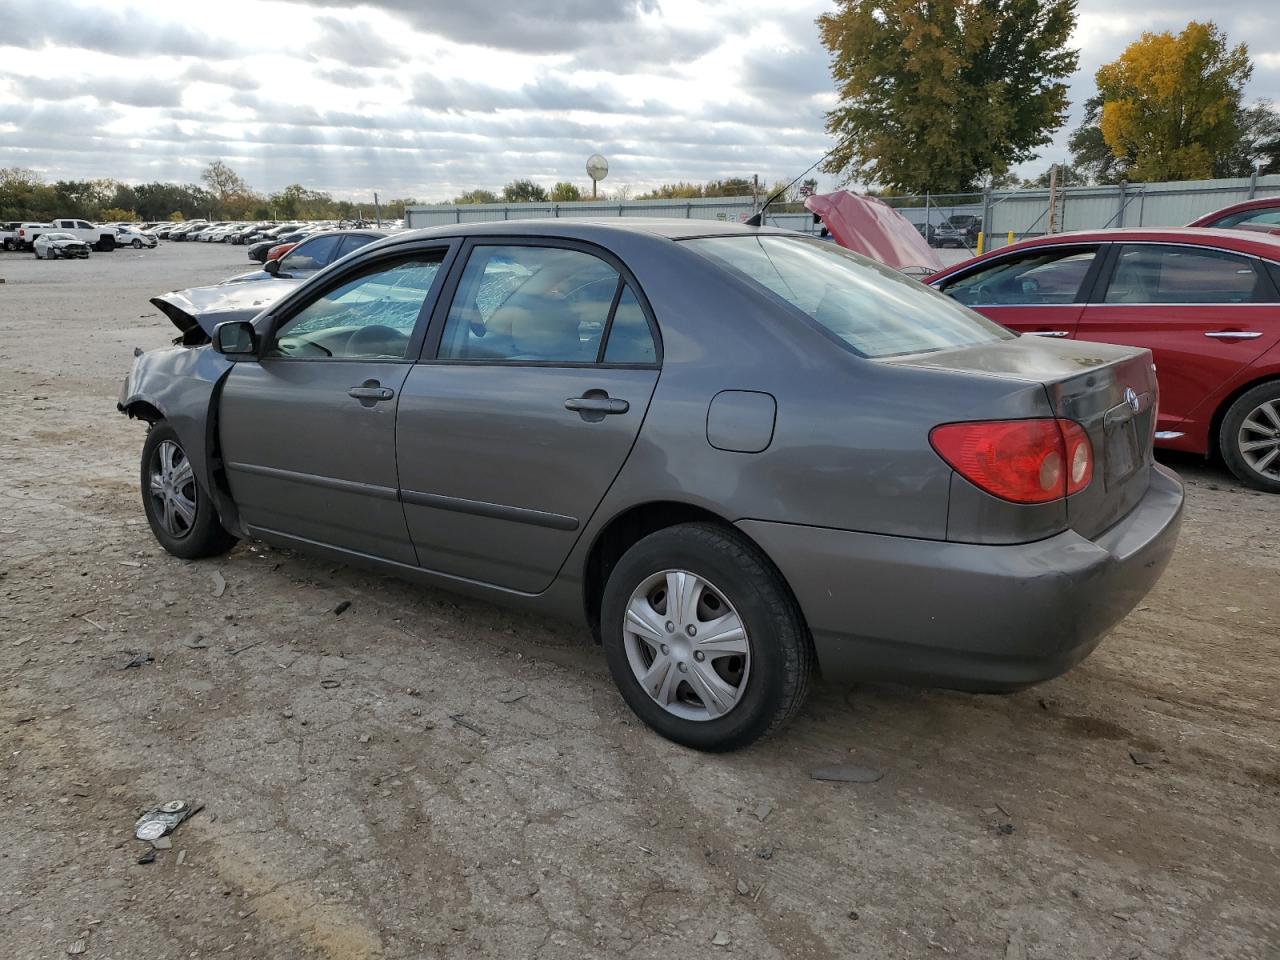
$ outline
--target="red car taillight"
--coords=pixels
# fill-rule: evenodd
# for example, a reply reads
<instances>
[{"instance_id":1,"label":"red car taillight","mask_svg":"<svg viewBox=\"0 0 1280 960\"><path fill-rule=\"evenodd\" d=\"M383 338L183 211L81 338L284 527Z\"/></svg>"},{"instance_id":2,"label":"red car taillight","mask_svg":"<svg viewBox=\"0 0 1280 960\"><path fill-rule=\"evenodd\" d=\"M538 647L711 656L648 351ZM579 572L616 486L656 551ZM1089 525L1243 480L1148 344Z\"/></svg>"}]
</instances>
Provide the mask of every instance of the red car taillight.
<instances>
[{"instance_id":1,"label":"red car taillight","mask_svg":"<svg viewBox=\"0 0 1280 960\"><path fill-rule=\"evenodd\" d=\"M1083 490L1092 479L1093 455L1091 444L1085 430L1076 422L1062 419L966 422L941 425L931 430L930 441L936 452L961 475L984 491L1011 502L1027 504L1050 502Z\"/></svg>"}]
</instances>

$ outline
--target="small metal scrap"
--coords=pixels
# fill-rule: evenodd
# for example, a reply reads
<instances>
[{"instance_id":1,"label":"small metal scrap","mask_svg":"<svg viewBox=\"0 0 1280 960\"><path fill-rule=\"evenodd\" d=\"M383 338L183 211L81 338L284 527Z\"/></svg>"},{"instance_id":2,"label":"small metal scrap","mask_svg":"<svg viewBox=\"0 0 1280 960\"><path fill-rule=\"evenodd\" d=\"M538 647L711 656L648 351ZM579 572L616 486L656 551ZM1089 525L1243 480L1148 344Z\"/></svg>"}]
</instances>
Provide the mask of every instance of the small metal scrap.
<instances>
[{"instance_id":1,"label":"small metal scrap","mask_svg":"<svg viewBox=\"0 0 1280 960\"><path fill-rule=\"evenodd\" d=\"M67 948L66 953L70 955L78 955L86 952L87 946L85 939L81 938L72 942Z\"/></svg>"},{"instance_id":2,"label":"small metal scrap","mask_svg":"<svg viewBox=\"0 0 1280 960\"><path fill-rule=\"evenodd\" d=\"M212 574L212 578L214 586L213 591L213 597L218 598L223 596L227 585L225 579L221 573L215 570Z\"/></svg>"},{"instance_id":3,"label":"small metal scrap","mask_svg":"<svg viewBox=\"0 0 1280 960\"><path fill-rule=\"evenodd\" d=\"M839 765L829 767L819 768L811 771L810 776L814 780L861 783L872 783L880 780L885 775L883 771L855 765Z\"/></svg>"},{"instance_id":4,"label":"small metal scrap","mask_svg":"<svg viewBox=\"0 0 1280 960\"><path fill-rule=\"evenodd\" d=\"M171 800L155 807L143 814L135 823L135 838L145 841L154 841L168 834L187 818L202 809L184 800Z\"/></svg>"},{"instance_id":5,"label":"small metal scrap","mask_svg":"<svg viewBox=\"0 0 1280 960\"><path fill-rule=\"evenodd\" d=\"M125 650L124 655L132 657L128 661L122 664L118 669L125 670L135 668L139 668L147 663L154 662L154 657L148 652L137 652Z\"/></svg>"}]
</instances>

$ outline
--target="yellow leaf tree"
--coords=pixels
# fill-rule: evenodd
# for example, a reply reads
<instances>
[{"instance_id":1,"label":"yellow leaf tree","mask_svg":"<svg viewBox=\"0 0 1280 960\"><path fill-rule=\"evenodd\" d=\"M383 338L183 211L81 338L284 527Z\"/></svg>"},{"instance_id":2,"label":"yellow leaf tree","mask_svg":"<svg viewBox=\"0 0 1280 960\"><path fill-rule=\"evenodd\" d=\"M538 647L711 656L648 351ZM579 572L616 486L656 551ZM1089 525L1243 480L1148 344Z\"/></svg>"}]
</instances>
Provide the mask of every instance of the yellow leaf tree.
<instances>
[{"instance_id":1,"label":"yellow leaf tree","mask_svg":"<svg viewBox=\"0 0 1280 960\"><path fill-rule=\"evenodd\" d=\"M1128 160L1127 177L1143 181L1211 178L1223 159L1233 153L1240 138L1241 94L1252 72L1246 44L1229 47L1226 36L1212 23L1192 22L1180 33L1145 33L1114 61L1099 68L1095 77L1102 103L1099 125L1104 141L1116 157Z\"/></svg>"}]
</instances>

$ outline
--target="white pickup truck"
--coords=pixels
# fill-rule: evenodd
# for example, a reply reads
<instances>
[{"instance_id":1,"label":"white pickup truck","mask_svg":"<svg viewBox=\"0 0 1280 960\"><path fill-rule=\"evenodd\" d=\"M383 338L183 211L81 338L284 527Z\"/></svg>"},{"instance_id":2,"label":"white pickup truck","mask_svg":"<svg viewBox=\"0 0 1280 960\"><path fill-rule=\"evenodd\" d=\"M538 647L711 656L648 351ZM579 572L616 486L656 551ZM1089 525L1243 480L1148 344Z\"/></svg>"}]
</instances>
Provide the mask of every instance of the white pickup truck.
<instances>
[{"instance_id":1,"label":"white pickup truck","mask_svg":"<svg viewBox=\"0 0 1280 960\"><path fill-rule=\"evenodd\" d=\"M114 228L106 226L96 226L86 221L77 219L54 219L52 223L53 227L57 232L70 234L90 244L93 249L99 251L113 251L117 245L117 235Z\"/></svg>"}]
</instances>

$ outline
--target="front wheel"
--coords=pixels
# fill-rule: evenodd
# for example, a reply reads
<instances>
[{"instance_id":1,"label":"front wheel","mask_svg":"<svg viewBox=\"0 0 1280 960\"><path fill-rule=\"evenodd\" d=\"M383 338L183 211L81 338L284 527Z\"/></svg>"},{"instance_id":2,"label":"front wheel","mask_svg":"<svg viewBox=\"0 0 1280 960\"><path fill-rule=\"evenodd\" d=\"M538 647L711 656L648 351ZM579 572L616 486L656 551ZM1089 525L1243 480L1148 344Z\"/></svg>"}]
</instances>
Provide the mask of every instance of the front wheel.
<instances>
[{"instance_id":1,"label":"front wheel","mask_svg":"<svg viewBox=\"0 0 1280 960\"><path fill-rule=\"evenodd\" d=\"M145 513L154 536L167 552L185 559L195 559L219 555L229 551L236 541L220 524L214 505L198 481L191 463L176 431L163 420L151 426L144 444L141 460L141 486Z\"/></svg>"},{"instance_id":2,"label":"front wheel","mask_svg":"<svg viewBox=\"0 0 1280 960\"><path fill-rule=\"evenodd\" d=\"M723 752L743 747L781 728L801 708L809 687L814 657L811 641L794 598L767 557L734 530L710 523L689 523L663 529L635 543L616 564L605 587L602 605L602 641L610 671L628 705L644 722L669 740L700 750Z\"/></svg>"},{"instance_id":3,"label":"front wheel","mask_svg":"<svg viewBox=\"0 0 1280 960\"><path fill-rule=\"evenodd\" d=\"M134 239L131 243L132 248L136 250L141 249L143 245L142 241L138 239Z\"/></svg>"},{"instance_id":4,"label":"front wheel","mask_svg":"<svg viewBox=\"0 0 1280 960\"><path fill-rule=\"evenodd\" d=\"M1235 401L1224 416L1219 433L1219 445L1224 461L1233 474L1246 485L1271 493L1280 493L1280 381L1262 384L1246 392Z\"/></svg>"}]
</instances>

